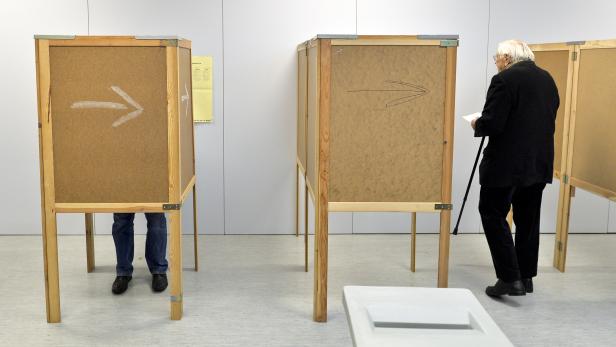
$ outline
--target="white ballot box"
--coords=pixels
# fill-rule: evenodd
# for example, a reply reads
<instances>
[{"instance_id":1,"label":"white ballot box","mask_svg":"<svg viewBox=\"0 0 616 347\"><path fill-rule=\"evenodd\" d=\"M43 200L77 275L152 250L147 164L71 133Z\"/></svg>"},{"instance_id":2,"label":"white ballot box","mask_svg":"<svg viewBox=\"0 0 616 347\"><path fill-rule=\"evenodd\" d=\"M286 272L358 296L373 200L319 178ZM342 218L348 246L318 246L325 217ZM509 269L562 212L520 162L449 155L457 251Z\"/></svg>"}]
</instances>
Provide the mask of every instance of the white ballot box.
<instances>
[{"instance_id":1,"label":"white ballot box","mask_svg":"<svg viewBox=\"0 0 616 347\"><path fill-rule=\"evenodd\" d=\"M458 347L497 346L514 346L504 334L481 305L469 289L392 287L344 286L343 299L354 344L356 347L379 346L454 346Z\"/></svg>"}]
</instances>

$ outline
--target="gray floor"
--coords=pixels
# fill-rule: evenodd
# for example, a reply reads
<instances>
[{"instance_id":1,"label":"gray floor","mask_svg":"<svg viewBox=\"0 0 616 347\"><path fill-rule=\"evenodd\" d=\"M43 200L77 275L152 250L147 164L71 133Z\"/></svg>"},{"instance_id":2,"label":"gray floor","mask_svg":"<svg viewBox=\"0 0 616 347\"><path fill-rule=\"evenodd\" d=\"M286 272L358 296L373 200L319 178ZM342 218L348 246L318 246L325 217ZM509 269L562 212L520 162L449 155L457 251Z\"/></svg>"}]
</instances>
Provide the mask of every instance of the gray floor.
<instances>
[{"instance_id":1,"label":"gray floor","mask_svg":"<svg viewBox=\"0 0 616 347\"><path fill-rule=\"evenodd\" d=\"M185 315L181 322L168 321L168 293L154 295L149 288L149 278L143 257L144 239L139 236L136 241L136 272L128 292L122 296L113 296L109 291L114 275L114 250L111 236L96 236L97 271L88 275L85 270L85 240L80 236L59 237L63 320L59 325L45 323L41 240L39 236L0 236L0 261L4 269L0 283L0 345L14 346L23 345L133 345L284 346L349 346L351 342L341 299L343 285L435 286L436 280L437 235L418 235L418 261L416 274L408 271L408 235L339 235L330 237L329 323L324 324L311 322L313 274L303 272L303 240L294 236L202 236L200 240L202 271L196 273L190 269L192 257L192 238L184 239L184 277ZM553 236L543 236L540 258L540 274L535 282L536 292L529 296L494 301L483 294L484 287L495 280L484 235L461 235L451 239L450 286L470 288L504 332L516 346L615 346L616 337L616 235L571 235L567 271L563 275L551 267Z\"/></svg>"}]
</instances>

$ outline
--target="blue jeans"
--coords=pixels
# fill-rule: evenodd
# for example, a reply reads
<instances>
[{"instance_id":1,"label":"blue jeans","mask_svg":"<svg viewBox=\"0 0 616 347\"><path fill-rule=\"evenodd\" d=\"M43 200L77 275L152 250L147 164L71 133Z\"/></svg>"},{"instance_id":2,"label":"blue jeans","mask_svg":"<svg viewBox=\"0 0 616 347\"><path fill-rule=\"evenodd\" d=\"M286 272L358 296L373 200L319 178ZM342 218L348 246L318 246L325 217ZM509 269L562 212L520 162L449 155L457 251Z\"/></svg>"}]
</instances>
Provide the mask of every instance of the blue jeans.
<instances>
[{"instance_id":1,"label":"blue jeans","mask_svg":"<svg viewBox=\"0 0 616 347\"><path fill-rule=\"evenodd\" d=\"M145 213L147 224L146 249L145 254L146 261L149 269L152 274L162 274L166 273L168 266L166 258L167 232L165 213ZM132 276L133 271L134 245L134 213L114 213L114 221L112 229L112 233L115 245L117 261L116 272L118 276Z\"/></svg>"}]
</instances>

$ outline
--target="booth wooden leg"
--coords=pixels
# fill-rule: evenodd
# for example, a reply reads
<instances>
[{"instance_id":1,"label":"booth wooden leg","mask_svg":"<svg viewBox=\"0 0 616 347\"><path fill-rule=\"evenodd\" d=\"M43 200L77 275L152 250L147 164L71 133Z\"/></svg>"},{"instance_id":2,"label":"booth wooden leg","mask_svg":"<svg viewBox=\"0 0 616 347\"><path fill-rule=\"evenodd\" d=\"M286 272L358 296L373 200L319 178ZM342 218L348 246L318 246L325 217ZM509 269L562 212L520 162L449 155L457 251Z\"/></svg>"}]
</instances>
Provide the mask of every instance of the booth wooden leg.
<instances>
[{"instance_id":1,"label":"booth wooden leg","mask_svg":"<svg viewBox=\"0 0 616 347\"><path fill-rule=\"evenodd\" d=\"M448 287L448 266L449 254L450 232L451 210L442 210L440 218L440 226L439 249L438 276L437 284L439 288L444 288Z\"/></svg>"},{"instance_id":2,"label":"booth wooden leg","mask_svg":"<svg viewBox=\"0 0 616 347\"><path fill-rule=\"evenodd\" d=\"M308 258L309 243L308 216L308 205L309 201L308 194L309 196L307 185L304 185L304 238L305 250L304 254L305 266L305 272L308 272Z\"/></svg>"},{"instance_id":3,"label":"booth wooden leg","mask_svg":"<svg viewBox=\"0 0 616 347\"><path fill-rule=\"evenodd\" d=\"M171 274L170 289L171 312L170 314L171 320L179 320L182 318L183 310L183 299L182 276L182 255L181 210L176 210L169 213L170 219L170 234L171 238L170 247L170 276Z\"/></svg>"},{"instance_id":4,"label":"booth wooden leg","mask_svg":"<svg viewBox=\"0 0 616 347\"><path fill-rule=\"evenodd\" d=\"M561 183L558 208L555 242L554 253L553 266L563 273L565 270L566 257L569 225L570 209L572 194L574 187L568 184Z\"/></svg>"},{"instance_id":5,"label":"booth wooden leg","mask_svg":"<svg viewBox=\"0 0 616 347\"><path fill-rule=\"evenodd\" d=\"M94 236L94 213L85 213L85 231L86 241L87 263L87 272L90 273L94 271L95 267L95 259Z\"/></svg>"},{"instance_id":6,"label":"booth wooden leg","mask_svg":"<svg viewBox=\"0 0 616 347\"><path fill-rule=\"evenodd\" d=\"M198 234L197 211L197 197L196 184L194 184L193 187L193 217L194 239L194 263L195 271L198 272L199 270L198 246Z\"/></svg>"},{"instance_id":7,"label":"booth wooden leg","mask_svg":"<svg viewBox=\"0 0 616 347\"><path fill-rule=\"evenodd\" d=\"M296 237L299 237L299 167L296 163L295 180L295 203L296 201L295 208L295 217Z\"/></svg>"},{"instance_id":8,"label":"booth wooden leg","mask_svg":"<svg viewBox=\"0 0 616 347\"><path fill-rule=\"evenodd\" d=\"M57 242L57 231L56 214L50 209L46 209L43 218L43 239L44 261L45 283L46 305L47 323L59 323L61 319L59 280L58 251Z\"/></svg>"},{"instance_id":9,"label":"booth wooden leg","mask_svg":"<svg viewBox=\"0 0 616 347\"><path fill-rule=\"evenodd\" d=\"M318 125L319 129L318 162L318 180L316 187L312 187L315 191L315 254L314 258L315 270L315 277L313 319L318 322L327 322L327 291L328 269L328 209L329 171L330 141L329 137L330 125L331 67L331 40L321 40L319 44L321 57L319 62L320 68L320 79L319 118Z\"/></svg>"},{"instance_id":10,"label":"booth wooden leg","mask_svg":"<svg viewBox=\"0 0 616 347\"><path fill-rule=\"evenodd\" d=\"M328 230L327 207L320 205L317 201L315 208L315 244L314 263L315 269L314 298L313 319L318 322L327 322L327 292L328 252Z\"/></svg>"},{"instance_id":11,"label":"booth wooden leg","mask_svg":"<svg viewBox=\"0 0 616 347\"><path fill-rule=\"evenodd\" d=\"M416 212L412 212L411 215L411 256L410 267L412 272L416 271L415 265L416 257Z\"/></svg>"}]
</instances>

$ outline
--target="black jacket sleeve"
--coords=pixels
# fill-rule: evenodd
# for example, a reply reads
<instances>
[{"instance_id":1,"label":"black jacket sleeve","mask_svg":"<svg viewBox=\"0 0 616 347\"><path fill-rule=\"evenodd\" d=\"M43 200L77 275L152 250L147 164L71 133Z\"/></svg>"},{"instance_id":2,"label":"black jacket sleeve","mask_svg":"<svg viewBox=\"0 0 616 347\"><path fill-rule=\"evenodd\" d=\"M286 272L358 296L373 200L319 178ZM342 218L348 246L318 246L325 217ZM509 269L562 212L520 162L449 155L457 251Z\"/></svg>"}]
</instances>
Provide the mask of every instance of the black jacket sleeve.
<instances>
[{"instance_id":1,"label":"black jacket sleeve","mask_svg":"<svg viewBox=\"0 0 616 347\"><path fill-rule=\"evenodd\" d=\"M511 95L503 78L498 74L492 78L487 94L485 105L481 117L476 120L474 137L479 137L495 135L501 133L504 129L511 111L512 101Z\"/></svg>"}]
</instances>

